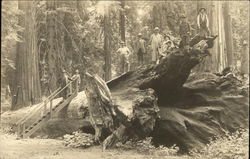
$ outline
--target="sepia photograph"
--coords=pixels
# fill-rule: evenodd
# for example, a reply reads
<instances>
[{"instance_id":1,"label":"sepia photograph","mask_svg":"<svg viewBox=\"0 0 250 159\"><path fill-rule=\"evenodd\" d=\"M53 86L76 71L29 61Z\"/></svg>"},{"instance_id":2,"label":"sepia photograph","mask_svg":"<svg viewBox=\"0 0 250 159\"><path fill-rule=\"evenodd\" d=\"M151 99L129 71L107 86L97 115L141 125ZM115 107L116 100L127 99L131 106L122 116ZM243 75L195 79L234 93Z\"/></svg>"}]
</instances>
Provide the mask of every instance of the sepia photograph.
<instances>
[{"instance_id":1,"label":"sepia photograph","mask_svg":"<svg viewBox=\"0 0 250 159\"><path fill-rule=\"evenodd\" d=\"M249 16L250 2L246 0L225 1L213 0L158 0L49 0L1 0L1 93L0 116L0 159L249 159Z\"/></svg>"}]
</instances>

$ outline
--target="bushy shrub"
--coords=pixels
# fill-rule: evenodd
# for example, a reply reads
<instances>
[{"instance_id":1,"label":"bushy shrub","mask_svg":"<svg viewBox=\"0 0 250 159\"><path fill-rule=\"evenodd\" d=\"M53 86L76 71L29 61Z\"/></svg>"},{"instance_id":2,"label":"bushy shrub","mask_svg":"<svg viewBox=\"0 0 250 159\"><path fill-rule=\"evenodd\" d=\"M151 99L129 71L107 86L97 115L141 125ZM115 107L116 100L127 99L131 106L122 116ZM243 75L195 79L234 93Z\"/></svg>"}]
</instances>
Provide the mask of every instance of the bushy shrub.
<instances>
[{"instance_id":1,"label":"bushy shrub","mask_svg":"<svg viewBox=\"0 0 250 159\"><path fill-rule=\"evenodd\" d=\"M91 134L84 133L80 132L73 132L73 134L71 135L68 134L64 135L64 145L68 147L79 148L87 148L94 145L94 136Z\"/></svg>"},{"instance_id":2,"label":"bushy shrub","mask_svg":"<svg viewBox=\"0 0 250 159\"><path fill-rule=\"evenodd\" d=\"M143 140L137 141L135 142L130 140L125 143L126 144L119 143L116 145L118 149L119 148L129 150L134 150L138 152L138 153L142 153L146 155L164 156L177 155L177 153L179 150L179 148L175 145L174 145L171 147L170 148L162 146L156 147L152 144L152 137L148 137Z\"/></svg>"},{"instance_id":3,"label":"bushy shrub","mask_svg":"<svg viewBox=\"0 0 250 159\"><path fill-rule=\"evenodd\" d=\"M226 136L217 138L216 140L210 142L204 149L200 150L194 150L190 153L194 158L211 159L247 159L249 155L248 153L248 149L249 143L248 144L249 138L249 130L239 130L232 134L228 133L227 132Z\"/></svg>"}]
</instances>

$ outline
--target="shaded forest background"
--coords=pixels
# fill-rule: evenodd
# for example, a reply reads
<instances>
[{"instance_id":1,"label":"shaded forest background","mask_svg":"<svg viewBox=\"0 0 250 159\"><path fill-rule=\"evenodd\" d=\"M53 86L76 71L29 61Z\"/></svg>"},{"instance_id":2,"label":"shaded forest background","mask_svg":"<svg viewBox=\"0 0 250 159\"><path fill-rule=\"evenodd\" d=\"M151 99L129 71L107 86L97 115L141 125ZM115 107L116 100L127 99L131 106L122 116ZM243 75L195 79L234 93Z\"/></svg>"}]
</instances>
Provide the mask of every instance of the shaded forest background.
<instances>
[{"instance_id":1,"label":"shaded forest background","mask_svg":"<svg viewBox=\"0 0 250 159\"><path fill-rule=\"evenodd\" d=\"M135 43L138 33L142 33L144 39L148 40L154 27L158 26L161 30L161 34L168 34L174 42L179 43L180 39L178 32L179 20L180 15L185 13L192 28L192 37L196 34L197 27L196 22L197 10L201 7L207 8L210 24L210 29L213 35L220 35L214 47L211 51L212 56L207 57L200 65L196 67L195 71L219 72L228 67L232 67L235 72L244 74L248 74L249 35L249 1L196 1L192 2L162 1L93 1L82 1L78 0L74 1L31 1L2 1L1 54L1 105L12 106L11 109L16 109L34 104L39 102L60 86L60 79L62 75L62 69L64 69L72 75L77 68L80 72L82 79L84 79L84 72L96 73L102 77L107 81L119 75L119 56L115 51L120 47L119 43L124 40L133 54L130 58L131 65L131 69L135 69L137 65L135 49ZM80 90L84 90L84 82L81 83ZM146 58L149 62L149 51Z\"/></svg>"}]
</instances>

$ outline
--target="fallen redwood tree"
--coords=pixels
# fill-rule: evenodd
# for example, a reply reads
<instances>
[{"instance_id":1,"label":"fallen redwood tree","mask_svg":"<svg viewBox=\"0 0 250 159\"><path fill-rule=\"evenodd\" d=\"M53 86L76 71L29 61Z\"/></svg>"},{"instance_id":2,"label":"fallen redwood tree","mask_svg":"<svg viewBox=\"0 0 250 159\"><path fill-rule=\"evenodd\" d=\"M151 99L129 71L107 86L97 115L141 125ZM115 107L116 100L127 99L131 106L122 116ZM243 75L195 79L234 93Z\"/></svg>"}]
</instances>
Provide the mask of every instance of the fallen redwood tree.
<instances>
[{"instance_id":1,"label":"fallen redwood tree","mask_svg":"<svg viewBox=\"0 0 250 159\"><path fill-rule=\"evenodd\" d=\"M107 82L107 85L97 76L88 75L87 81L88 81L86 92L88 98L90 115L92 118L92 124L95 129L95 139L103 143L104 149L111 147L118 141L125 142L130 139L137 140L143 139L147 136L152 136L153 140L156 145L165 145L170 146L174 144L178 145L182 151L186 151L192 148L199 148L203 146L213 137L223 135L227 131L232 132L239 128L243 128L247 127L248 98L246 94L242 94L241 83L234 77L218 76L208 72L203 78L197 77L200 74L194 74L189 77L191 70L204 58L209 54L207 49L212 47L214 38L206 40L201 40L198 44L194 44L190 51L176 50L161 60L159 64L155 65L141 67L134 71L129 72L111 81Z\"/></svg>"},{"instance_id":2,"label":"fallen redwood tree","mask_svg":"<svg viewBox=\"0 0 250 159\"><path fill-rule=\"evenodd\" d=\"M198 148L209 142L210 138L217 136L224 135L226 131L232 132L240 128L246 128L248 124L248 86L244 87L241 81L228 72L220 74L204 73L191 73L191 70L203 59L208 55L207 51L207 47L212 47L212 40L205 42L204 41L193 46L193 49L187 52L176 50L166 57L162 59L158 65L150 65L141 67L134 71L129 72L105 84L98 76L92 75L87 76L86 92L81 92L71 103L68 112L69 118L61 120L53 119L38 132L33 136L42 135L50 135L47 137L57 137L77 131L81 127L84 133L95 133L95 141L104 145L104 148L112 147L118 141L125 142L130 139L137 140L143 139L147 136L152 136L155 145L162 145L171 146L176 143L182 151L186 151L192 148ZM82 117L76 118L79 108L84 105L85 93L88 99L90 110L91 123ZM13 112L5 113L3 116L6 123L10 118L13 123L26 113L29 108Z\"/></svg>"}]
</instances>

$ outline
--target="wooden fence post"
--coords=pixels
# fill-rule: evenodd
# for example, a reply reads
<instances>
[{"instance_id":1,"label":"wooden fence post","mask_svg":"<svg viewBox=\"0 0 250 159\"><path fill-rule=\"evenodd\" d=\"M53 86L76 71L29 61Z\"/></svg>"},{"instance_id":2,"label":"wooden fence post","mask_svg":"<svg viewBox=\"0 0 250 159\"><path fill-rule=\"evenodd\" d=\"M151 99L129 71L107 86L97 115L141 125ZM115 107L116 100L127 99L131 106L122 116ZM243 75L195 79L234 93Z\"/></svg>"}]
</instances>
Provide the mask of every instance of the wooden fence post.
<instances>
[{"instance_id":1,"label":"wooden fence post","mask_svg":"<svg viewBox=\"0 0 250 159\"><path fill-rule=\"evenodd\" d=\"M50 118L52 118L52 98L50 101Z\"/></svg>"}]
</instances>

